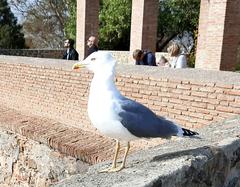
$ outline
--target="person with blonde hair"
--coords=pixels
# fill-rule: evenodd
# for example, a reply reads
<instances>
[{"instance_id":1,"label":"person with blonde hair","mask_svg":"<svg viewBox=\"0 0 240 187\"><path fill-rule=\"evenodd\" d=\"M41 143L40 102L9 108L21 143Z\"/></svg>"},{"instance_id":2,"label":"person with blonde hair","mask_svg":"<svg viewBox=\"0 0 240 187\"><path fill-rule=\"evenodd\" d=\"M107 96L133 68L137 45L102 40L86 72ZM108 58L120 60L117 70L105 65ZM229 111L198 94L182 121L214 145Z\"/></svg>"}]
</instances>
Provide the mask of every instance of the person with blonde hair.
<instances>
[{"instance_id":1,"label":"person with blonde hair","mask_svg":"<svg viewBox=\"0 0 240 187\"><path fill-rule=\"evenodd\" d=\"M167 50L168 52L172 58L172 61L170 63L172 68L187 68L187 59L185 55L181 53L181 49L178 43L174 42L167 48Z\"/></svg>"},{"instance_id":2,"label":"person with blonde hair","mask_svg":"<svg viewBox=\"0 0 240 187\"><path fill-rule=\"evenodd\" d=\"M168 60L165 56L161 55L161 56L158 62L157 61L157 66L168 67L170 67L170 64Z\"/></svg>"}]
</instances>

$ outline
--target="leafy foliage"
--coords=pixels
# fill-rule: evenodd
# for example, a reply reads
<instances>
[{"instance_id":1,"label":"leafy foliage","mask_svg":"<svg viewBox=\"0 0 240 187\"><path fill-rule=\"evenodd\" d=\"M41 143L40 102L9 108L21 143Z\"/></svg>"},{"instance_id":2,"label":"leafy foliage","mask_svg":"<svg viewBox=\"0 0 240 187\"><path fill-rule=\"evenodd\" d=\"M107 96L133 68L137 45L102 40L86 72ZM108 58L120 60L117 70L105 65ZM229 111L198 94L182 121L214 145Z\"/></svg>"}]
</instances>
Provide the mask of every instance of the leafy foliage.
<instances>
[{"instance_id":1,"label":"leafy foliage","mask_svg":"<svg viewBox=\"0 0 240 187\"><path fill-rule=\"evenodd\" d=\"M195 63L196 51L197 42L198 30L195 30L194 33L194 39L195 43L192 50L189 55L188 62L188 66L194 68L195 67Z\"/></svg>"},{"instance_id":2,"label":"leafy foliage","mask_svg":"<svg viewBox=\"0 0 240 187\"><path fill-rule=\"evenodd\" d=\"M99 38L100 42L99 44L100 48L104 49L125 50L129 50L130 37L131 15L131 1L127 0L103 0L105 1L101 1L100 8L100 17L99 15L100 23Z\"/></svg>"},{"instance_id":3,"label":"leafy foliage","mask_svg":"<svg viewBox=\"0 0 240 187\"><path fill-rule=\"evenodd\" d=\"M16 9L23 14L25 18L24 25L24 29L28 36L33 42L33 47L48 47L55 48L62 47L62 42L65 37L70 37L74 39L76 38L76 0L9 0ZM200 4L200 0L159 0L158 32L156 46L157 44L157 51L161 51L166 47L170 40L186 31L194 33L197 29L198 23ZM130 40L131 14L131 10L132 0L100 0L100 11L99 18L100 22L99 37L99 46L101 49L116 50L129 50Z\"/></svg>"},{"instance_id":4,"label":"leafy foliage","mask_svg":"<svg viewBox=\"0 0 240 187\"><path fill-rule=\"evenodd\" d=\"M162 51L173 38L181 34L185 31L191 32L195 32L197 29L199 16L200 4L200 0L159 0L158 30L157 51ZM130 38L131 14L131 1L127 0L105 0L101 1L100 20L100 47L103 49L125 50L129 50Z\"/></svg>"},{"instance_id":5,"label":"leafy foliage","mask_svg":"<svg viewBox=\"0 0 240 187\"><path fill-rule=\"evenodd\" d=\"M159 5L158 27L158 32L157 51L162 51L164 47L168 44L169 41L179 34L183 33L185 31L189 31L193 33L197 28L198 27L198 23L200 7L200 0L160 0Z\"/></svg>"},{"instance_id":6,"label":"leafy foliage","mask_svg":"<svg viewBox=\"0 0 240 187\"><path fill-rule=\"evenodd\" d=\"M14 16L8 4L7 0L1 0L0 3L0 48L10 49L11 48L25 48L25 43L24 34L21 32L22 26L17 24L17 20Z\"/></svg>"},{"instance_id":7,"label":"leafy foliage","mask_svg":"<svg viewBox=\"0 0 240 187\"><path fill-rule=\"evenodd\" d=\"M66 21L64 29L65 29L66 37L71 38L75 40L76 40L76 9L77 5L76 0L69 0L67 3L68 10L69 14L67 21Z\"/></svg>"},{"instance_id":8,"label":"leafy foliage","mask_svg":"<svg viewBox=\"0 0 240 187\"><path fill-rule=\"evenodd\" d=\"M24 16L23 25L24 32L27 33L27 37L28 41L31 48L62 48L65 35L64 30L65 24L68 17L68 12L67 5L69 0L9 0L12 6L19 12Z\"/></svg>"}]
</instances>

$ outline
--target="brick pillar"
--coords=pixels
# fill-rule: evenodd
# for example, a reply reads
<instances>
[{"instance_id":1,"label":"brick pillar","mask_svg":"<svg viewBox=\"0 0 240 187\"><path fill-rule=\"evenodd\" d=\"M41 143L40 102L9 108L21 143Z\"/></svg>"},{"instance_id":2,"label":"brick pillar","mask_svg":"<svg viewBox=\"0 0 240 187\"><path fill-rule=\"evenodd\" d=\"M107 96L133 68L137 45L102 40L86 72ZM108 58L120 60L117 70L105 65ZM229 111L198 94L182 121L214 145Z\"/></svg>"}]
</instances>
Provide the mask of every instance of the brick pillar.
<instances>
[{"instance_id":1,"label":"brick pillar","mask_svg":"<svg viewBox=\"0 0 240 187\"><path fill-rule=\"evenodd\" d=\"M132 0L132 8L131 29L131 33L130 50L131 56L133 51L136 49L149 49L154 52L155 52L156 48L157 26L158 8L158 0Z\"/></svg>"},{"instance_id":2,"label":"brick pillar","mask_svg":"<svg viewBox=\"0 0 240 187\"><path fill-rule=\"evenodd\" d=\"M84 58L86 54L86 41L90 35L94 35L98 37L99 21L99 0L77 0L77 22L76 26L77 31L76 36L77 34L76 41L76 48L80 56L80 60Z\"/></svg>"},{"instance_id":3,"label":"brick pillar","mask_svg":"<svg viewBox=\"0 0 240 187\"><path fill-rule=\"evenodd\" d=\"M201 0L201 4L199 24L199 30L197 48L196 62L195 67L203 69L224 70L234 70L236 66L237 62L237 50L239 45L240 39L240 0Z\"/></svg>"}]
</instances>

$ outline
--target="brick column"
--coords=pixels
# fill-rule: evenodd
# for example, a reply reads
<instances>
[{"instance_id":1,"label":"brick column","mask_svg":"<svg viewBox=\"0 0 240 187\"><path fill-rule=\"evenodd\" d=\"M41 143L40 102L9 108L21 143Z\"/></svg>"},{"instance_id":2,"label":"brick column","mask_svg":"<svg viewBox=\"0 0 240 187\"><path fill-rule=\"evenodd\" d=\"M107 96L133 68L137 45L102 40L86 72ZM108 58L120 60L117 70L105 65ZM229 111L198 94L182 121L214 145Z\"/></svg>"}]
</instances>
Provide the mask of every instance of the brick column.
<instances>
[{"instance_id":1,"label":"brick column","mask_svg":"<svg viewBox=\"0 0 240 187\"><path fill-rule=\"evenodd\" d=\"M132 0L132 8L131 29L131 33L130 50L131 54L136 49L149 49L155 52L156 48L157 27L158 7L158 0Z\"/></svg>"},{"instance_id":2,"label":"brick column","mask_svg":"<svg viewBox=\"0 0 240 187\"><path fill-rule=\"evenodd\" d=\"M196 63L194 67L204 69L223 70L234 70L236 66L237 62L237 50L239 45L240 39L240 0L205 0L201 0L201 4L199 24L199 31L197 47Z\"/></svg>"},{"instance_id":3,"label":"brick column","mask_svg":"<svg viewBox=\"0 0 240 187\"><path fill-rule=\"evenodd\" d=\"M87 38L91 35L94 35L98 37L99 21L99 0L77 0L77 20L76 29L77 31L76 36L77 34L76 41L76 48L80 56L80 60L84 58L86 53L86 42Z\"/></svg>"}]
</instances>

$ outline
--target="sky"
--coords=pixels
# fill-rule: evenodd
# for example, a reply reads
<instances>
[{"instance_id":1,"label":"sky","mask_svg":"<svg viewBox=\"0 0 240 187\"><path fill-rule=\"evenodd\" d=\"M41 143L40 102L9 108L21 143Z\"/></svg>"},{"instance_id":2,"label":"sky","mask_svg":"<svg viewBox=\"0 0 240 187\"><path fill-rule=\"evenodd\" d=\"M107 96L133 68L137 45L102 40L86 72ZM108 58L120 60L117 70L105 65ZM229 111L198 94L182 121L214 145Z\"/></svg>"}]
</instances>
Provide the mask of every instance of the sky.
<instances>
[{"instance_id":1,"label":"sky","mask_svg":"<svg viewBox=\"0 0 240 187\"><path fill-rule=\"evenodd\" d=\"M23 17L18 11L14 9L14 6L13 8L9 2L9 0L8 1L8 2L12 12L17 19L19 24L21 24L23 21Z\"/></svg>"}]
</instances>

